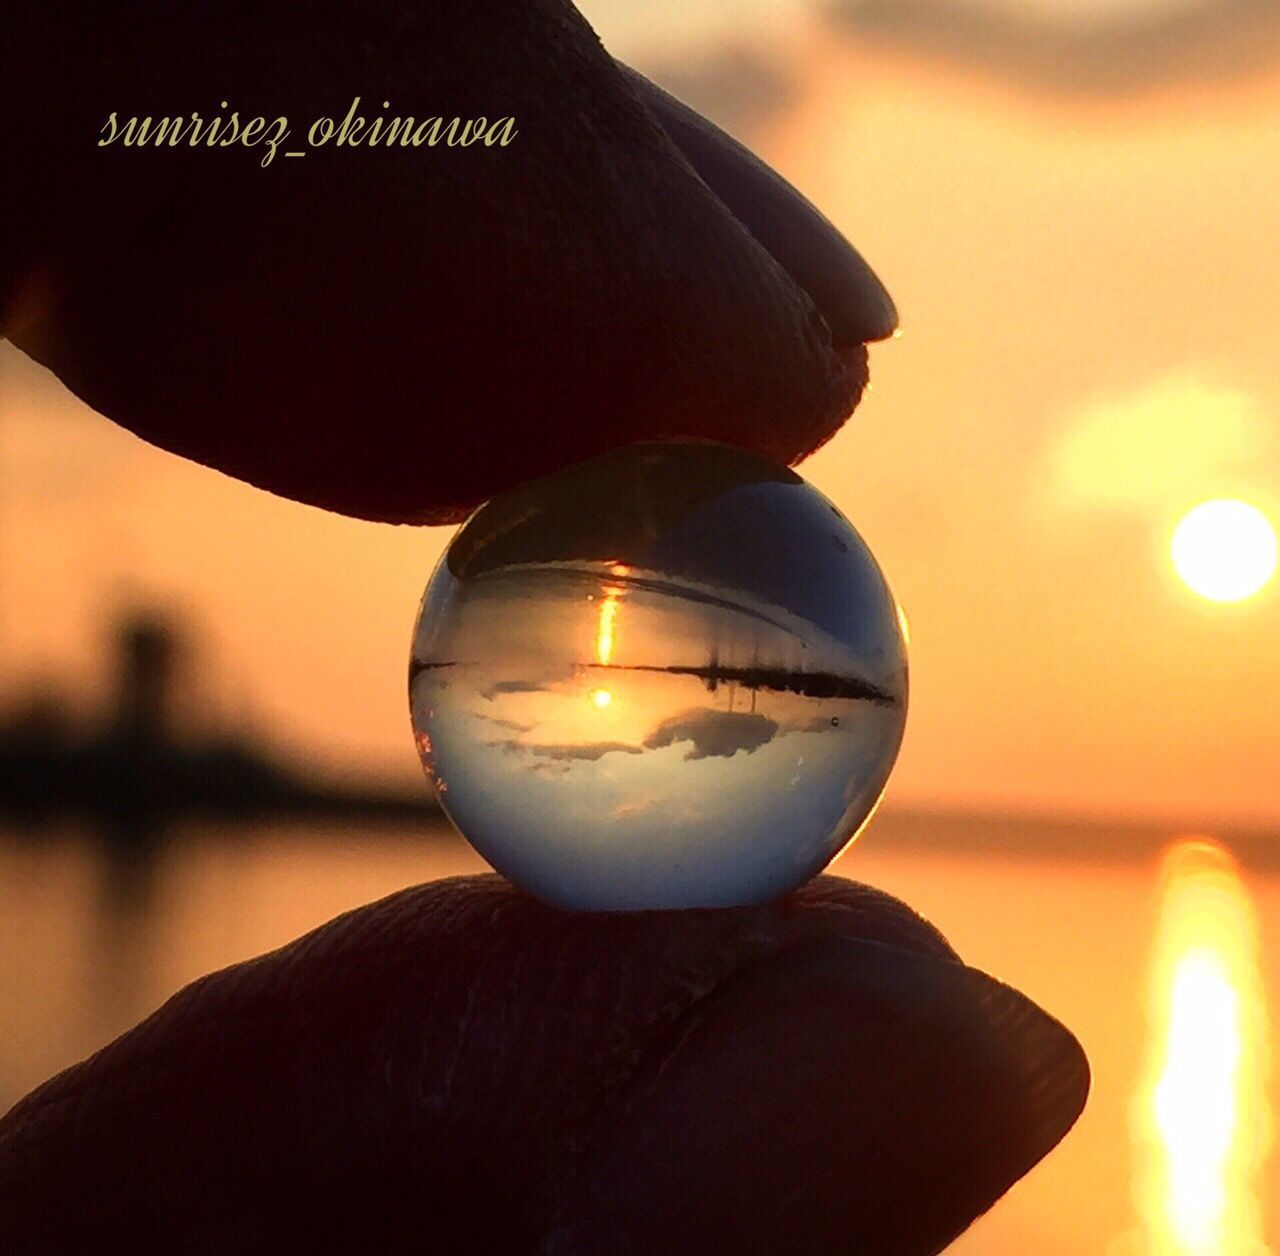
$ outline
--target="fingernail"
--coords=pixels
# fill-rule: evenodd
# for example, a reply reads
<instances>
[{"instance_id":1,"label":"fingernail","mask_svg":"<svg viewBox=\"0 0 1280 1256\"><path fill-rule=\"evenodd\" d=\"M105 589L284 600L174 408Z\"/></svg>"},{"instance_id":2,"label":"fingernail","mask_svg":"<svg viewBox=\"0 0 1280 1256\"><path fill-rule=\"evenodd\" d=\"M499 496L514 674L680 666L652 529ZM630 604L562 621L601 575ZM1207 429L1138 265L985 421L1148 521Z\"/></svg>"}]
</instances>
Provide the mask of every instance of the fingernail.
<instances>
[{"instance_id":1,"label":"fingernail","mask_svg":"<svg viewBox=\"0 0 1280 1256\"><path fill-rule=\"evenodd\" d=\"M891 337L898 325L898 314L890 294L867 262L832 223L794 187L755 154L690 107L629 67L619 66L632 87L706 185L811 298L828 325L837 344L849 345Z\"/></svg>"},{"instance_id":2,"label":"fingernail","mask_svg":"<svg viewBox=\"0 0 1280 1256\"><path fill-rule=\"evenodd\" d=\"M625 1100L602 1118L543 1249L547 1256L599 1252L864 1253L887 1256L938 1252L1044 1156L1066 1133L1082 1110L1090 1078L1082 1049L1070 1032L1020 993L975 970L867 941L839 939L810 944L736 976L685 1014L673 1035L644 1062Z\"/></svg>"}]
</instances>

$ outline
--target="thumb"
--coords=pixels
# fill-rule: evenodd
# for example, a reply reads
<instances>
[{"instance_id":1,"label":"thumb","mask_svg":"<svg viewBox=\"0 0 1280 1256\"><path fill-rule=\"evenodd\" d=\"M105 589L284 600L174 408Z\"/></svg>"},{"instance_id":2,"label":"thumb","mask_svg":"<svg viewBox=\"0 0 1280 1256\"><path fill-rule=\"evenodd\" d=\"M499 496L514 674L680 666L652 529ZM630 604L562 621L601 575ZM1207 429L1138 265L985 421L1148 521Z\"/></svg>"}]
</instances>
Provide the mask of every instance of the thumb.
<instances>
[{"instance_id":1,"label":"thumb","mask_svg":"<svg viewBox=\"0 0 1280 1256\"><path fill-rule=\"evenodd\" d=\"M837 1253L919 1256L941 1250L1057 1144L1077 1118L1088 1087L1088 1065L1073 1037L1022 995L975 970L872 941L838 937L808 944L736 977L695 1008L640 1073L626 1101L615 1108L582 1158L583 1171L544 1247L546 1255L734 1252L742 1256L826 1256Z\"/></svg>"}]
</instances>

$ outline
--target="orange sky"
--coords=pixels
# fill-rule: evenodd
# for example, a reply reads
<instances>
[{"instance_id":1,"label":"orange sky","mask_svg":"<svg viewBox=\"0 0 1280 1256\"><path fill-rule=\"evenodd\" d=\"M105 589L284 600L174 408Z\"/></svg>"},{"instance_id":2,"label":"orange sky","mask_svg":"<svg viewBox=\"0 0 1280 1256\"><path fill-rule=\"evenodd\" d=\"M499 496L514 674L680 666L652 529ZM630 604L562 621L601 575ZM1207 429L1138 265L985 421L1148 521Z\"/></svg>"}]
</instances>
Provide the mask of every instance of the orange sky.
<instances>
[{"instance_id":1,"label":"orange sky","mask_svg":"<svg viewBox=\"0 0 1280 1256\"><path fill-rule=\"evenodd\" d=\"M1167 556L1168 533L1183 511L1206 497L1242 496L1280 520L1280 251L1274 218L1280 199L1280 93L1252 86L1113 105L1038 101L949 72L921 70L831 39L797 40L802 72L793 106L750 139L850 235L888 283L903 314L904 336L872 352L873 392L850 426L802 470L846 512L875 550L912 622L912 713L889 797L904 802L1273 820L1280 817L1280 597L1275 584L1240 606L1202 603L1175 581ZM6 688L39 667L92 694L103 609L136 592L185 607L209 654L208 709L226 712L250 697L257 721L298 749L328 760L417 773L404 696L409 637L423 583L448 534L354 522L282 501L148 447L90 412L7 344L0 346L0 635Z\"/></svg>"}]
</instances>

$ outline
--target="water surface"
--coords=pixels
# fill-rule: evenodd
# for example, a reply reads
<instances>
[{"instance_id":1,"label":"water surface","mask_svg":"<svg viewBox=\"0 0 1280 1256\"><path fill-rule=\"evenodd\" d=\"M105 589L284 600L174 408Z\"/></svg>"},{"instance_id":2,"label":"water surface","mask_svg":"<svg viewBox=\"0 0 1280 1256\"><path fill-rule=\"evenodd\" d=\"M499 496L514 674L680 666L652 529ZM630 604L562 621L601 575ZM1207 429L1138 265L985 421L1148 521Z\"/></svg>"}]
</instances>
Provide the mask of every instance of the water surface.
<instances>
[{"instance_id":1,"label":"water surface","mask_svg":"<svg viewBox=\"0 0 1280 1256\"><path fill-rule=\"evenodd\" d=\"M1280 877L1251 855L1242 872L1217 847L1171 846L1189 834L1153 832L1145 841L1098 831L1074 841L1062 827L1009 829L891 814L878 817L837 869L898 894L940 926L967 961L1023 989L1071 1027L1086 1045L1094 1070L1093 1096L1075 1132L951 1250L971 1254L1234 1256L1257 1252L1280 1216L1280 1176L1265 1158L1273 1092L1267 1077L1268 1011L1280 1006ZM39 847L0 837L0 1107L120 1032L193 977L278 945L341 911L417 881L480 869L480 860L452 836L266 828L232 837L214 830L185 832L149 877L109 876L91 844L71 834Z\"/></svg>"}]
</instances>

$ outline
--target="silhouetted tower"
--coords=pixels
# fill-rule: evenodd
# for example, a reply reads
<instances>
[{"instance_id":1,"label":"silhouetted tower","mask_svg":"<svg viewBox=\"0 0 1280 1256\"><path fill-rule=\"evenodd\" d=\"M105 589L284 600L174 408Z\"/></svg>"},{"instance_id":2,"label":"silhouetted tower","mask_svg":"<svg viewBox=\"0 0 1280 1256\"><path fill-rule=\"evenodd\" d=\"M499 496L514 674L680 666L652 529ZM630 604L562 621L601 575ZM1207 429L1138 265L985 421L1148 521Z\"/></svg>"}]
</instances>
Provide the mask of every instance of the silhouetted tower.
<instances>
[{"instance_id":1,"label":"silhouetted tower","mask_svg":"<svg viewBox=\"0 0 1280 1256\"><path fill-rule=\"evenodd\" d=\"M719 675L720 661L719 642L718 635L713 639L708 664L708 670L704 682L708 691L712 694L716 694L719 683Z\"/></svg>"},{"instance_id":2,"label":"silhouetted tower","mask_svg":"<svg viewBox=\"0 0 1280 1256\"><path fill-rule=\"evenodd\" d=\"M169 732L171 698L178 645L175 632L161 619L147 613L126 618L118 630L116 642L117 670L115 708L115 721L119 729L134 736L156 741L166 740Z\"/></svg>"}]
</instances>

